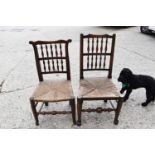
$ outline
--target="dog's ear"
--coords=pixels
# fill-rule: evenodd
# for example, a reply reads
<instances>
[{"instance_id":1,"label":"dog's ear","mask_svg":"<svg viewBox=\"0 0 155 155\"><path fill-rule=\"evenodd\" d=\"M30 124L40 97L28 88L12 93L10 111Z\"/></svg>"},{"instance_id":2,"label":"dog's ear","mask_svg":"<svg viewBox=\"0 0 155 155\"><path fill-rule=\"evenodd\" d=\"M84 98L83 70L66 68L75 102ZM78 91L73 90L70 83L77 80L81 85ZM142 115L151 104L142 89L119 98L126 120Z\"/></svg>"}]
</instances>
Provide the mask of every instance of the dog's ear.
<instances>
[{"instance_id":1,"label":"dog's ear","mask_svg":"<svg viewBox=\"0 0 155 155\"><path fill-rule=\"evenodd\" d=\"M132 73L131 69L127 68L123 68L124 71Z\"/></svg>"},{"instance_id":2,"label":"dog's ear","mask_svg":"<svg viewBox=\"0 0 155 155\"><path fill-rule=\"evenodd\" d=\"M132 79L133 75L132 71L128 68L123 68L118 79L118 81L125 83L130 83L131 79Z\"/></svg>"},{"instance_id":3,"label":"dog's ear","mask_svg":"<svg viewBox=\"0 0 155 155\"><path fill-rule=\"evenodd\" d=\"M130 83L131 79L132 81L133 75L133 74L131 70L127 68L125 70L125 74L127 75L125 75L128 82Z\"/></svg>"},{"instance_id":4,"label":"dog's ear","mask_svg":"<svg viewBox=\"0 0 155 155\"><path fill-rule=\"evenodd\" d=\"M132 76L133 75L132 71L128 68L123 68L123 70L122 70L124 73L125 74L128 76Z\"/></svg>"},{"instance_id":5,"label":"dog's ear","mask_svg":"<svg viewBox=\"0 0 155 155\"><path fill-rule=\"evenodd\" d=\"M118 76L118 81L124 83L130 83L131 79L132 79L133 75L132 71L128 68L123 68L121 72L120 73L119 78Z\"/></svg>"}]
</instances>

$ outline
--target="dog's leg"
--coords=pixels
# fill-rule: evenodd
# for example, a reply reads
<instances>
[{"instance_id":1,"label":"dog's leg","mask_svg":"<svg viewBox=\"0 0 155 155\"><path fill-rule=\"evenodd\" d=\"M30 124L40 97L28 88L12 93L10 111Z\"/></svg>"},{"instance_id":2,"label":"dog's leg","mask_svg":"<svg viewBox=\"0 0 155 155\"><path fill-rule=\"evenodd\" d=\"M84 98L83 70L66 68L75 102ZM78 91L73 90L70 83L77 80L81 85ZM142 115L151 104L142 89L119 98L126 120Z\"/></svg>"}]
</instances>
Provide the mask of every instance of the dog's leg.
<instances>
[{"instance_id":1,"label":"dog's leg","mask_svg":"<svg viewBox=\"0 0 155 155\"><path fill-rule=\"evenodd\" d=\"M123 94L126 89L124 88L123 87L120 91L121 94Z\"/></svg>"},{"instance_id":2,"label":"dog's leg","mask_svg":"<svg viewBox=\"0 0 155 155\"><path fill-rule=\"evenodd\" d=\"M146 102L142 103L142 106L147 106L153 99L153 97L150 91L146 90L146 98L147 96Z\"/></svg>"},{"instance_id":3,"label":"dog's leg","mask_svg":"<svg viewBox=\"0 0 155 155\"><path fill-rule=\"evenodd\" d=\"M132 91L132 89L127 89L126 93L124 97L124 103L127 99L128 100L129 97Z\"/></svg>"}]
</instances>

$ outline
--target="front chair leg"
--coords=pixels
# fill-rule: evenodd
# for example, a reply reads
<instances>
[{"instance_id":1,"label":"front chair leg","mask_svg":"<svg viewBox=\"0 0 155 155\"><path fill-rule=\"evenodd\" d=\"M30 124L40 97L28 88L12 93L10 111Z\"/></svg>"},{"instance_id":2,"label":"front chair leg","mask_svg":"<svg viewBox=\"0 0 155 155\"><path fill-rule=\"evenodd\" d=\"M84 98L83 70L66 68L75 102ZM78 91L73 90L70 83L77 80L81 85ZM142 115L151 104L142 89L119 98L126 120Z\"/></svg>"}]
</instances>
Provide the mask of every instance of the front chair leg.
<instances>
[{"instance_id":1,"label":"front chair leg","mask_svg":"<svg viewBox=\"0 0 155 155\"><path fill-rule=\"evenodd\" d=\"M71 107L72 116L73 124L76 124L76 110L75 103L75 99L73 99L69 101L69 103Z\"/></svg>"},{"instance_id":2,"label":"front chair leg","mask_svg":"<svg viewBox=\"0 0 155 155\"><path fill-rule=\"evenodd\" d=\"M123 101L123 98L121 98L118 100L117 107L115 113L114 123L116 126L119 122L118 118L119 116L122 105Z\"/></svg>"},{"instance_id":3,"label":"front chair leg","mask_svg":"<svg viewBox=\"0 0 155 155\"><path fill-rule=\"evenodd\" d=\"M78 116L77 125L80 126L81 126L81 118L82 104L83 103L82 99L79 99L78 97L77 102L77 110Z\"/></svg>"},{"instance_id":4,"label":"front chair leg","mask_svg":"<svg viewBox=\"0 0 155 155\"><path fill-rule=\"evenodd\" d=\"M107 99L104 99L104 102L107 103Z\"/></svg>"},{"instance_id":5,"label":"front chair leg","mask_svg":"<svg viewBox=\"0 0 155 155\"><path fill-rule=\"evenodd\" d=\"M39 123L38 116L36 109L35 103L33 99L31 98L30 97L30 102L33 114L33 115L35 119L35 123L38 127Z\"/></svg>"},{"instance_id":6,"label":"front chair leg","mask_svg":"<svg viewBox=\"0 0 155 155\"><path fill-rule=\"evenodd\" d=\"M48 107L48 102L44 102L46 107L47 105Z\"/></svg>"}]
</instances>

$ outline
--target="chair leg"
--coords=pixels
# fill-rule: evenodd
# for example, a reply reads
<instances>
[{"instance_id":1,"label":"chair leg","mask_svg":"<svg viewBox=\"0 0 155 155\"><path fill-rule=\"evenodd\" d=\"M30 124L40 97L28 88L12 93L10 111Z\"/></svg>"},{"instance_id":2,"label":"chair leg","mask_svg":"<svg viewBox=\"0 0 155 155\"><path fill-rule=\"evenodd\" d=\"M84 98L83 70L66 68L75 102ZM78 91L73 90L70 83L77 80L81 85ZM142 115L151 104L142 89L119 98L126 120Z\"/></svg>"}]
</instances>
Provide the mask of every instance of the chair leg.
<instances>
[{"instance_id":1,"label":"chair leg","mask_svg":"<svg viewBox=\"0 0 155 155\"><path fill-rule=\"evenodd\" d=\"M117 106L115 113L114 123L116 126L119 122L118 118L120 113L121 107L122 107L123 99L121 97L118 101Z\"/></svg>"},{"instance_id":2,"label":"chair leg","mask_svg":"<svg viewBox=\"0 0 155 155\"><path fill-rule=\"evenodd\" d=\"M107 103L107 100L105 98L104 102Z\"/></svg>"},{"instance_id":3,"label":"chair leg","mask_svg":"<svg viewBox=\"0 0 155 155\"><path fill-rule=\"evenodd\" d=\"M77 125L80 126L81 126L81 117L82 105L83 101L81 99L77 99L77 108L78 116Z\"/></svg>"},{"instance_id":4,"label":"chair leg","mask_svg":"<svg viewBox=\"0 0 155 155\"><path fill-rule=\"evenodd\" d=\"M30 99L31 106L34 118L35 118L35 123L38 127L39 123L38 116L36 109L35 103L33 99Z\"/></svg>"},{"instance_id":5,"label":"chair leg","mask_svg":"<svg viewBox=\"0 0 155 155\"><path fill-rule=\"evenodd\" d=\"M71 105L72 116L73 124L76 124L76 110L75 103L75 99L73 99L69 101L70 107Z\"/></svg>"},{"instance_id":6,"label":"chair leg","mask_svg":"<svg viewBox=\"0 0 155 155\"><path fill-rule=\"evenodd\" d=\"M48 107L48 102L44 102L46 107L47 105Z\"/></svg>"}]
</instances>

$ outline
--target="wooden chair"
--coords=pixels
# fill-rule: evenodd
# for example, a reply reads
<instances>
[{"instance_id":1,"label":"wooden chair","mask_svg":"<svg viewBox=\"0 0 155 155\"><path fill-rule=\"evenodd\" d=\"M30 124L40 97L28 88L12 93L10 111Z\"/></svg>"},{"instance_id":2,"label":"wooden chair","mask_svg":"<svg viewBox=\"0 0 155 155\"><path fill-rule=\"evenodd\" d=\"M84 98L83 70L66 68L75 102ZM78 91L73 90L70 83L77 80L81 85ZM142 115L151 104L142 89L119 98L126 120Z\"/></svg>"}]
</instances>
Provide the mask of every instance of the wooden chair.
<instances>
[{"instance_id":1,"label":"wooden chair","mask_svg":"<svg viewBox=\"0 0 155 155\"><path fill-rule=\"evenodd\" d=\"M67 114L72 113L73 124L76 124L75 100L71 84L70 67L69 55L68 50L68 46L71 41L72 40L66 40L68 41L63 40L60 40L56 41L35 41L37 42L30 41L29 43L33 46L35 55L36 64L39 80L40 82L34 92L30 99L31 106L32 110L35 120L36 125L39 125L38 115L41 114L43 115L48 114L56 115L57 114ZM56 102L60 102L62 101L69 101L71 107L71 111L42 111L42 107L45 106L43 105L48 106L49 101L51 103ZM51 80L53 79L48 80L44 80L44 76L48 74L55 74L58 73L66 74L67 78L62 80ZM37 110L37 106L39 103L42 103L41 109Z\"/></svg>"},{"instance_id":2,"label":"wooden chair","mask_svg":"<svg viewBox=\"0 0 155 155\"><path fill-rule=\"evenodd\" d=\"M116 35L115 34L111 35L95 35L91 34L85 35L81 34L80 37L80 73L79 94L77 98L77 106L78 118L77 125L81 126L81 112L96 112L100 113L104 111L115 111L115 113L114 124L118 124L118 119L122 104L122 98L119 93L115 85L112 81L112 75L113 61L114 55L115 39ZM106 102L107 102L108 99L110 103L112 108L105 108L99 107L95 109L88 108L86 109L82 109L82 105L84 100L102 100ZM107 71L109 76L105 77L88 77L84 78L84 72L88 72L86 71L102 71L100 72ZM116 101L116 106L115 106L111 103L112 99Z\"/></svg>"}]
</instances>

